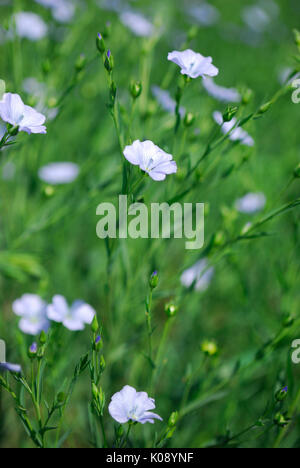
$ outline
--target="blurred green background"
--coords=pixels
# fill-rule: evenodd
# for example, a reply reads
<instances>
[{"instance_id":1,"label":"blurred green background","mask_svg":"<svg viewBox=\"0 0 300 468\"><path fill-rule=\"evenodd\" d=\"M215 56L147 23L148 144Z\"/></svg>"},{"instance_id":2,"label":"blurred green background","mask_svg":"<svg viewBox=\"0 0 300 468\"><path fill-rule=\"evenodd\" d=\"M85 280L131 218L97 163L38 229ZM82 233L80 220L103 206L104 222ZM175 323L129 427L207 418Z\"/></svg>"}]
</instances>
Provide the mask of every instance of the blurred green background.
<instances>
[{"instance_id":1,"label":"blurred green background","mask_svg":"<svg viewBox=\"0 0 300 468\"><path fill-rule=\"evenodd\" d=\"M173 447L196 447L208 445L230 430L232 434L239 433L263 416L277 389L289 384L286 410L292 404L299 388L300 367L291 363L291 342L300 337L299 296L299 210L295 209L265 226L270 236L234 244L220 255L210 257L216 270L212 282L205 292L183 291L179 282L181 273L204 255L204 251L186 251L182 240L125 240L118 242L108 266L106 244L96 237L96 206L103 201L115 201L120 191L122 178L117 138L107 107L108 96L105 72L95 46L95 36L110 20L112 29L106 41L114 56L116 81L123 129L131 118L134 139L150 139L167 151L172 151L174 117L160 110L146 84L160 85L167 73L174 72L168 91L175 96L179 69L167 61L167 52L182 47L192 26L198 27L189 47L211 57L220 71L216 81L219 85L254 90L249 112L269 100L280 87L279 76L285 68L295 66L296 48L291 30L300 25L300 6L297 0L260 1L271 20L261 32L250 29L243 20L243 8L259 3L248 0L216 0L211 3L220 14L213 25L201 25L188 9L203 2L166 0L135 1L130 4L160 26L161 32L149 53L151 40L137 37L121 23L117 12L104 8L104 2L82 1L77 3L75 16L70 23L61 24L52 19L50 10L32 1L14 0L0 4L1 25L0 70L8 91L20 94L25 102L34 104L34 98L21 88L25 78L33 77L47 85L47 103L54 106L70 83L76 61L82 52L89 61L77 84L64 101L56 119L47 123L47 135L30 136L23 134L17 145L1 153L1 171L9 161L15 165L14 178L0 182L0 304L0 335L7 343L9 361L26 363L26 350L32 339L21 334L11 308L12 301L27 292L40 294L50 302L53 294L64 294L70 302L80 297L96 308L103 329L104 353L107 365L102 384L108 399L126 383L144 391L148 386L149 366L143 355L146 349L145 300L149 275L156 268L159 273L159 284L154 296L153 317L155 350L158 345L165 321L164 306L169 300L179 302L178 315L174 318L164 355L164 367L154 391L158 413L167 419L172 410L179 409L186 387L190 385L187 408L169 445ZM298 180L284 191L300 159L299 105L293 105L289 91L260 119L249 123L247 130L255 139L255 149L236 146L227 151L224 146L202 165L195 189L186 196L184 202L206 202L205 249L215 233L238 234L243 225L256 218L234 212L234 201L248 192L263 192L267 199L266 213L300 196ZM193 81L183 98L184 108L197 114L196 123L188 132L181 154L177 146L175 157L180 170L191 151L194 161L202 154L213 126L212 112L227 107L208 96L199 79ZM79 358L89 347L89 331L74 333L59 328L48 357L46 392L51 395L70 377ZM72 447L88 447L90 440L87 412L90 390L87 377L83 376L77 386L66 414L65 428L72 431L64 445ZM37 42L17 38L13 40L4 40L13 10L29 10L40 14L49 25L49 36ZM55 187L51 197L37 175L40 166L57 161L74 161L81 167L80 176L73 184ZM8 396L3 395L0 447L30 446ZM161 185L149 180L144 193L145 202L163 201L180 192L184 175L180 171ZM260 429L241 437L240 446L268 447L273 445L279 430L274 427L259 437ZM131 79L143 80L144 91L131 116L129 88ZM299 447L300 421L296 416L285 435L283 446ZM133 436L135 446L143 446L161 426L136 427ZM219 349L218 357L204 358L200 344L206 339L215 341ZM283 328L286 314L293 314L296 320L290 328ZM112 433L113 423L106 411L107 430ZM269 340L271 345L257 355Z\"/></svg>"}]
</instances>

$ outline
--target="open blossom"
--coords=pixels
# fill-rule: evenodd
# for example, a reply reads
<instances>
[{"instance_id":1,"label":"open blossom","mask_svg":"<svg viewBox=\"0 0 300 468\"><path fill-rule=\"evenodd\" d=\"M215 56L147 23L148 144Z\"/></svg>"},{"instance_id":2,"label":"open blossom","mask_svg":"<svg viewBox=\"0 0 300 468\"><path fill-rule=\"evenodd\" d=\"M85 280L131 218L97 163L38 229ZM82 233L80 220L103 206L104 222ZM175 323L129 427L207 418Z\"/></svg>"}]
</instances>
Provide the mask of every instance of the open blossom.
<instances>
[{"instance_id":1,"label":"open blossom","mask_svg":"<svg viewBox=\"0 0 300 468\"><path fill-rule=\"evenodd\" d=\"M165 152L151 141L148 140L143 142L137 140L131 145L125 147L124 154L125 158L133 165L138 165L142 171L148 173L151 178L156 181L160 181L165 180L166 176L177 172L177 166L171 155Z\"/></svg>"},{"instance_id":2,"label":"open blossom","mask_svg":"<svg viewBox=\"0 0 300 468\"><path fill-rule=\"evenodd\" d=\"M34 13L30 12L20 12L15 14L14 18L15 22L15 26L17 35L22 38L26 38L33 41L37 41L43 38L47 35L48 29L47 25L40 16Z\"/></svg>"},{"instance_id":3,"label":"open blossom","mask_svg":"<svg viewBox=\"0 0 300 468\"><path fill-rule=\"evenodd\" d=\"M6 93L0 102L0 116L2 120L14 126L19 126L19 131L23 131L29 134L33 133L36 134L46 134L46 127L42 124L44 124L46 119L44 115L41 114L31 107L24 104L21 98L18 94Z\"/></svg>"},{"instance_id":4,"label":"open blossom","mask_svg":"<svg viewBox=\"0 0 300 468\"><path fill-rule=\"evenodd\" d=\"M203 86L209 95L218 100L222 102L235 103L240 102L241 100L241 96L237 90L233 88L228 88L217 85L212 78L208 78L204 80L203 81Z\"/></svg>"},{"instance_id":5,"label":"open blossom","mask_svg":"<svg viewBox=\"0 0 300 468\"><path fill-rule=\"evenodd\" d=\"M245 197L239 199L235 202L235 206L238 211L242 213L250 214L255 213L262 210L265 207L266 203L266 198L264 194L262 193L248 193L248 194L244 196Z\"/></svg>"},{"instance_id":6,"label":"open blossom","mask_svg":"<svg viewBox=\"0 0 300 468\"><path fill-rule=\"evenodd\" d=\"M168 60L173 62L178 65L181 69L181 74L186 75L192 78L196 78L200 76L205 79L208 76L212 77L217 76L219 72L218 68L213 65L211 57L205 57L198 53L197 53L190 49L181 52L177 51L170 52L168 55Z\"/></svg>"},{"instance_id":7,"label":"open blossom","mask_svg":"<svg viewBox=\"0 0 300 468\"><path fill-rule=\"evenodd\" d=\"M237 118L234 118L228 122L224 122L223 117L221 112L217 111L213 113L213 117L216 123L218 123L221 127L222 132L224 135L228 134L228 136L231 141L239 141L243 145L251 147L255 144L253 139L243 128L236 126L237 122Z\"/></svg>"},{"instance_id":8,"label":"open blossom","mask_svg":"<svg viewBox=\"0 0 300 468\"><path fill-rule=\"evenodd\" d=\"M130 11L125 11L120 14L120 18L123 24L131 30L136 36L143 37L148 37L152 36L154 31L154 27L152 23L142 15L140 13L128 10Z\"/></svg>"},{"instance_id":9,"label":"open blossom","mask_svg":"<svg viewBox=\"0 0 300 468\"><path fill-rule=\"evenodd\" d=\"M49 184L54 185L64 184L73 182L77 177L79 173L79 168L77 164L69 162L60 162L58 163L51 163L39 169L38 174L39 178L43 181Z\"/></svg>"},{"instance_id":10,"label":"open blossom","mask_svg":"<svg viewBox=\"0 0 300 468\"><path fill-rule=\"evenodd\" d=\"M0 371L6 371L14 373L21 373L22 371L21 366L17 364L15 364L4 362L0 362Z\"/></svg>"},{"instance_id":11,"label":"open blossom","mask_svg":"<svg viewBox=\"0 0 300 468\"><path fill-rule=\"evenodd\" d=\"M31 335L37 335L43 331L47 331L50 325L49 321L46 314L46 308L47 304L42 300L40 296L33 294L24 294L21 298L14 301L12 307L13 311L16 315L21 317L19 325L20 330L25 333Z\"/></svg>"},{"instance_id":12,"label":"open blossom","mask_svg":"<svg viewBox=\"0 0 300 468\"><path fill-rule=\"evenodd\" d=\"M150 398L146 392L137 392L133 387L126 385L121 391L113 395L108 408L109 412L113 419L122 424L126 423L130 420L144 424L148 422L154 424L154 419L163 420L160 416L148 410L155 409L155 402L153 398Z\"/></svg>"},{"instance_id":13,"label":"open blossom","mask_svg":"<svg viewBox=\"0 0 300 468\"><path fill-rule=\"evenodd\" d=\"M76 300L70 307L64 297L60 295L55 295L52 300L52 304L48 305L47 310L47 315L49 319L62 324L67 328L72 331L77 331L85 329L85 324L91 324L96 313L94 309L89 305L80 300Z\"/></svg>"},{"instance_id":14,"label":"open blossom","mask_svg":"<svg viewBox=\"0 0 300 468\"><path fill-rule=\"evenodd\" d=\"M196 291L205 291L208 287L211 281L214 274L214 268L212 267L208 268L208 259L202 259L197 262L191 267L184 271L181 277L181 284L189 289L194 283Z\"/></svg>"}]
</instances>

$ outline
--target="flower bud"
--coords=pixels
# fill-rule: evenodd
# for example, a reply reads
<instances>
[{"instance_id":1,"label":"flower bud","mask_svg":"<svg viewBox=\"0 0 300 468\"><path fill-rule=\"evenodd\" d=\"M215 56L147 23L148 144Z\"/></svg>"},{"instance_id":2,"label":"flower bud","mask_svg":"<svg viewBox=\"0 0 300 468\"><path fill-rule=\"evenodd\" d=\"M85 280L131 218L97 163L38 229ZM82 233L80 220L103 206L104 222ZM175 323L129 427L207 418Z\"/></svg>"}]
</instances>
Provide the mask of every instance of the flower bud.
<instances>
[{"instance_id":1,"label":"flower bud","mask_svg":"<svg viewBox=\"0 0 300 468\"><path fill-rule=\"evenodd\" d=\"M114 60L110 50L108 50L106 55L104 65L109 74L110 73L111 73L114 67Z\"/></svg>"},{"instance_id":2,"label":"flower bud","mask_svg":"<svg viewBox=\"0 0 300 468\"><path fill-rule=\"evenodd\" d=\"M168 427L174 427L176 424L178 420L178 415L179 417L178 411L173 411L175 412L172 412L169 418L168 423Z\"/></svg>"},{"instance_id":3,"label":"flower bud","mask_svg":"<svg viewBox=\"0 0 300 468\"><path fill-rule=\"evenodd\" d=\"M95 340L94 342L94 346L93 346L96 351L100 351L100 350L102 347L102 340L100 335L98 335Z\"/></svg>"},{"instance_id":4,"label":"flower bud","mask_svg":"<svg viewBox=\"0 0 300 468\"><path fill-rule=\"evenodd\" d=\"M140 81L132 81L130 85L130 93L133 99L137 99L141 94L142 92L142 85Z\"/></svg>"},{"instance_id":5,"label":"flower bud","mask_svg":"<svg viewBox=\"0 0 300 468\"><path fill-rule=\"evenodd\" d=\"M78 72L82 71L85 67L87 60L86 61L86 56L84 54L80 54L80 55L76 61L75 64L75 68L77 72Z\"/></svg>"},{"instance_id":6,"label":"flower bud","mask_svg":"<svg viewBox=\"0 0 300 468\"><path fill-rule=\"evenodd\" d=\"M40 335L39 340L40 344L42 345L46 344L47 339L47 335L46 335L45 331L42 331Z\"/></svg>"},{"instance_id":7,"label":"flower bud","mask_svg":"<svg viewBox=\"0 0 300 468\"><path fill-rule=\"evenodd\" d=\"M185 114L184 120L183 122L186 127L188 127L192 126L195 121L195 115L193 113L189 112Z\"/></svg>"},{"instance_id":8,"label":"flower bud","mask_svg":"<svg viewBox=\"0 0 300 468\"><path fill-rule=\"evenodd\" d=\"M273 103L270 101L264 104L259 108L258 113L259 116L264 114L265 113L269 110Z\"/></svg>"},{"instance_id":9,"label":"flower bud","mask_svg":"<svg viewBox=\"0 0 300 468\"><path fill-rule=\"evenodd\" d=\"M252 99L253 95L253 91L249 88L247 88L242 94L242 104L247 105Z\"/></svg>"},{"instance_id":10,"label":"flower bud","mask_svg":"<svg viewBox=\"0 0 300 468\"><path fill-rule=\"evenodd\" d=\"M55 190L53 186L49 185L48 185L43 188L43 193L45 197L49 198L53 196L55 192Z\"/></svg>"},{"instance_id":11,"label":"flower bud","mask_svg":"<svg viewBox=\"0 0 300 468\"><path fill-rule=\"evenodd\" d=\"M98 320L97 319L97 315L95 314L91 324L91 328L93 333L97 333L97 332L99 328Z\"/></svg>"},{"instance_id":12,"label":"flower bud","mask_svg":"<svg viewBox=\"0 0 300 468\"><path fill-rule=\"evenodd\" d=\"M288 425L290 420L291 419L284 417L286 416L279 412L275 414L274 420L274 424L280 427L284 427Z\"/></svg>"},{"instance_id":13,"label":"flower bud","mask_svg":"<svg viewBox=\"0 0 300 468\"><path fill-rule=\"evenodd\" d=\"M103 355L101 355L100 360L100 371L102 372L104 371L106 367L106 363Z\"/></svg>"},{"instance_id":14,"label":"flower bud","mask_svg":"<svg viewBox=\"0 0 300 468\"><path fill-rule=\"evenodd\" d=\"M102 36L99 32L96 39L96 45L99 52L103 55L106 49L104 41Z\"/></svg>"},{"instance_id":15,"label":"flower bud","mask_svg":"<svg viewBox=\"0 0 300 468\"><path fill-rule=\"evenodd\" d=\"M282 323L282 324L285 328L289 328L290 327L294 324L295 320L295 318L292 314L288 313L284 316Z\"/></svg>"},{"instance_id":16,"label":"flower bud","mask_svg":"<svg viewBox=\"0 0 300 468\"><path fill-rule=\"evenodd\" d=\"M192 26L188 32L187 37L188 41L191 41L196 38L199 31L199 28L196 26Z\"/></svg>"},{"instance_id":17,"label":"flower bud","mask_svg":"<svg viewBox=\"0 0 300 468\"><path fill-rule=\"evenodd\" d=\"M12 137L17 135L19 131L19 126L17 125L18 126L11 127L8 131L10 136L12 136Z\"/></svg>"},{"instance_id":18,"label":"flower bud","mask_svg":"<svg viewBox=\"0 0 300 468\"><path fill-rule=\"evenodd\" d=\"M149 283L151 289L155 289L157 287L158 283L158 274L156 270L155 270L152 274L150 278Z\"/></svg>"},{"instance_id":19,"label":"flower bud","mask_svg":"<svg viewBox=\"0 0 300 468\"><path fill-rule=\"evenodd\" d=\"M236 114L238 110L238 107L234 106L235 107L229 106L228 106L224 114L223 113L223 118L224 122L229 122L233 119Z\"/></svg>"},{"instance_id":20,"label":"flower bud","mask_svg":"<svg viewBox=\"0 0 300 468\"><path fill-rule=\"evenodd\" d=\"M66 399L66 397L65 393L61 392L59 392L56 397L56 402L58 407L59 406L63 405Z\"/></svg>"},{"instance_id":21,"label":"flower bud","mask_svg":"<svg viewBox=\"0 0 300 468\"><path fill-rule=\"evenodd\" d=\"M28 352L28 356L31 358L33 358L37 356L38 346L36 342L33 342L29 348Z\"/></svg>"},{"instance_id":22,"label":"flower bud","mask_svg":"<svg viewBox=\"0 0 300 468\"><path fill-rule=\"evenodd\" d=\"M300 52L300 31L296 29L293 30L295 43L299 50Z\"/></svg>"},{"instance_id":23,"label":"flower bud","mask_svg":"<svg viewBox=\"0 0 300 468\"><path fill-rule=\"evenodd\" d=\"M298 165L294 170L294 177L296 178L300 178L300 162Z\"/></svg>"},{"instance_id":24,"label":"flower bud","mask_svg":"<svg viewBox=\"0 0 300 468\"><path fill-rule=\"evenodd\" d=\"M48 74L50 72L51 68L51 63L49 59L47 59L43 61L42 66L42 70L44 74Z\"/></svg>"},{"instance_id":25,"label":"flower bud","mask_svg":"<svg viewBox=\"0 0 300 468\"><path fill-rule=\"evenodd\" d=\"M174 304L173 303L169 303L165 305L165 312L166 314L169 318L174 317L175 317L178 311L178 307Z\"/></svg>"},{"instance_id":26,"label":"flower bud","mask_svg":"<svg viewBox=\"0 0 300 468\"><path fill-rule=\"evenodd\" d=\"M110 36L111 32L111 22L109 21L107 21L103 30L102 34L105 39L106 39Z\"/></svg>"},{"instance_id":27,"label":"flower bud","mask_svg":"<svg viewBox=\"0 0 300 468\"><path fill-rule=\"evenodd\" d=\"M288 392L288 388L287 386L282 389L277 391L275 395L276 400L279 402L283 401L287 396Z\"/></svg>"},{"instance_id":28,"label":"flower bud","mask_svg":"<svg viewBox=\"0 0 300 468\"><path fill-rule=\"evenodd\" d=\"M217 344L213 341L206 340L201 344L201 348L202 352L208 356L213 356L217 354L218 353L218 349Z\"/></svg>"}]
</instances>

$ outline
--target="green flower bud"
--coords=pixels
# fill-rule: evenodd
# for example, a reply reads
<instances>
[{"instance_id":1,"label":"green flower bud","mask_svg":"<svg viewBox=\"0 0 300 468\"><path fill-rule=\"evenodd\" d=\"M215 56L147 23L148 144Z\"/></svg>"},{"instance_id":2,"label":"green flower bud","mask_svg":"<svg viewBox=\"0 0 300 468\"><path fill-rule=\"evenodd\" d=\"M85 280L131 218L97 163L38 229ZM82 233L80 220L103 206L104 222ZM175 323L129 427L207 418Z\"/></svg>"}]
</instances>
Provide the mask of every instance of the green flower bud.
<instances>
[{"instance_id":1,"label":"green flower bud","mask_svg":"<svg viewBox=\"0 0 300 468\"><path fill-rule=\"evenodd\" d=\"M169 418L168 423L168 427L174 427L176 424L178 420L178 415L179 417L178 411L173 411L175 412L172 412Z\"/></svg>"},{"instance_id":2,"label":"green flower bud","mask_svg":"<svg viewBox=\"0 0 300 468\"><path fill-rule=\"evenodd\" d=\"M106 363L103 355L101 355L100 360L100 369L102 373L104 371L106 367Z\"/></svg>"},{"instance_id":3,"label":"green flower bud","mask_svg":"<svg viewBox=\"0 0 300 468\"><path fill-rule=\"evenodd\" d=\"M285 328L288 328L292 326L293 325L295 321L295 317L291 314L287 313L284 317L282 323Z\"/></svg>"},{"instance_id":4,"label":"green flower bud","mask_svg":"<svg viewBox=\"0 0 300 468\"><path fill-rule=\"evenodd\" d=\"M156 270L152 273L152 274L150 278L149 283L151 289L155 289L157 287L159 279L158 278L158 274Z\"/></svg>"},{"instance_id":5,"label":"green flower bud","mask_svg":"<svg viewBox=\"0 0 300 468\"><path fill-rule=\"evenodd\" d=\"M300 52L300 31L296 29L293 30L295 43L299 50Z\"/></svg>"},{"instance_id":6,"label":"green flower bud","mask_svg":"<svg viewBox=\"0 0 300 468\"><path fill-rule=\"evenodd\" d=\"M137 99L141 94L142 92L142 85L140 81L132 81L130 85L130 93L133 99Z\"/></svg>"},{"instance_id":7,"label":"green flower bud","mask_svg":"<svg viewBox=\"0 0 300 468\"><path fill-rule=\"evenodd\" d=\"M201 345L201 349L203 353L211 357L216 355L218 352L218 348L217 344L213 341L205 340Z\"/></svg>"},{"instance_id":8,"label":"green flower bud","mask_svg":"<svg viewBox=\"0 0 300 468\"><path fill-rule=\"evenodd\" d=\"M285 417L286 416L279 412L275 414L274 420L274 424L280 427L284 427L288 425L290 421L290 419Z\"/></svg>"},{"instance_id":9,"label":"green flower bud","mask_svg":"<svg viewBox=\"0 0 300 468\"><path fill-rule=\"evenodd\" d=\"M42 331L40 335L39 340L40 344L42 345L46 344L47 340L47 336L45 332L46 331Z\"/></svg>"},{"instance_id":10,"label":"green flower bud","mask_svg":"<svg viewBox=\"0 0 300 468\"><path fill-rule=\"evenodd\" d=\"M109 38L109 37L111 33L111 25L110 21L107 21L103 30L102 34L105 39Z\"/></svg>"},{"instance_id":11,"label":"green flower bud","mask_svg":"<svg viewBox=\"0 0 300 468\"><path fill-rule=\"evenodd\" d=\"M45 59L47 60L43 61L42 66L42 70L44 74L48 74L50 72L51 68L51 63L49 59Z\"/></svg>"},{"instance_id":12,"label":"green flower bud","mask_svg":"<svg viewBox=\"0 0 300 468\"><path fill-rule=\"evenodd\" d=\"M223 118L224 122L228 122L232 120L236 114L238 110L238 107L236 107L228 106L224 114L223 113Z\"/></svg>"},{"instance_id":13,"label":"green flower bud","mask_svg":"<svg viewBox=\"0 0 300 468\"><path fill-rule=\"evenodd\" d=\"M197 37L199 30L200 29L196 26L192 26L188 32L187 37L188 41L191 41Z\"/></svg>"},{"instance_id":14,"label":"green flower bud","mask_svg":"<svg viewBox=\"0 0 300 468\"><path fill-rule=\"evenodd\" d=\"M43 190L43 195L44 193L45 197L49 198L53 196L55 192L55 190L53 186L49 185L45 186Z\"/></svg>"},{"instance_id":15,"label":"green flower bud","mask_svg":"<svg viewBox=\"0 0 300 468\"><path fill-rule=\"evenodd\" d=\"M174 317L176 316L178 311L178 307L174 304L173 303L169 303L165 305L165 312L166 314L169 318Z\"/></svg>"},{"instance_id":16,"label":"green flower bud","mask_svg":"<svg viewBox=\"0 0 300 468\"><path fill-rule=\"evenodd\" d=\"M294 170L294 177L296 178L300 178L300 162L298 165Z\"/></svg>"},{"instance_id":17,"label":"green flower bud","mask_svg":"<svg viewBox=\"0 0 300 468\"><path fill-rule=\"evenodd\" d=\"M195 115L193 113L189 112L187 114L186 112L183 122L186 127L188 127L192 126L195 121Z\"/></svg>"},{"instance_id":18,"label":"green flower bud","mask_svg":"<svg viewBox=\"0 0 300 468\"><path fill-rule=\"evenodd\" d=\"M28 350L28 354L29 358L34 359L36 356L37 358L38 346L36 342L35 342L33 343L32 343Z\"/></svg>"},{"instance_id":19,"label":"green flower bud","mask_svg":"<svg viewBox=\"0 0 300 468\"><path fill-rule=\"evenodd\" d=\"M97 319L97 315L95 314L91 324L91 328L93 333L97 333L97 332L99 328L98 320Z\"/></svg>"},{"instance_id":20,"label":"green flower bud","mask_svg":"<svg viewBox=\"0 0 300 468\"><path fill-rule=\"evenodd\" d=\"M259 116L262 115L268 111L269 111L269 110L273 103L270 101L264 104L259 108L258 113Z\"/></svg>"},{"instance_id":21,"label":"green flower bud","mask_svg":"<svg viewBox=\"0 0 300 468\"><path fill-rule=\"evenodd\" d=\"M83 54L81 54L78 58L75 63L75 68L77 72L78 72L82 71L85 67L87 60L85 55Z\"/></svg>"},{"instance_id":22,"label":"green flower bud","mask_svg":"<svg viewBox=\"0 0 300 468\"><path fill-rule=\"evenodd\" d=\"M252 99L253 95L253 91L249 88L245 90L244 90L242 94L242 104L247 105Z\"/></svg>"},{"instance_id":23,"label":"green flower bud","mask_svg":"<svg viewBox=\"0 0 300 468\"><path fill-rule=\"evenodd\" d=\"M104 41L102 36L99 32L96 39L96 45L98 50L101 54L102 55L104 54L106 49Z\"/></svg>"},{"instance_id":24,"label":"green flower bud","mask_svg":"<svg viewBox=\"0 0 300 468\"><path fill-rule=\"evenodd\" d=\"M117 429L116 434L117 432L117 437L120 438L122 437L124 433L124 429L122 425L120 425Z\"/></svg>"},{"instance_id":25,"label":"green flower bud","mask_svg":"<svg viewBox=\"0 0 300 468\"><path fill-rule=\"evenodd\" d=\"M66 397L65 393L61 392L59 392L56 397L56 401L59 406L63 405L66 399Z\"/></svg>"},{"instance_id":26,"label":"green flower bud","mask_svg":"<svg viewBox=\"0 0 300 468\"><path fill-rule=\"evenodd\" d=\"M287 386L282 389L277 391L275 395L276 400L279 402L283 401L287 396L288 394L288 388Z\"/></svg>"},{"instance_id":27,"label":"green flower bud","mask_svg":"<svg viewBox=\"0 0 300 468\"><path fill-rule=\"evenodd\" d=\"M53 97L49 98L47 102L47 106L50 108L54 108L56 107L58 103L57 98Z\"/></svg>"},{"instance_id":28,"label":"green flower bud","mask_svg":"<svg viewBox=\"0 0 300 468\"><path fill-rule=\"evenodd\" d=\"M10 136L12 136L12 137L17 135L19 131L19 126L13 126L15 127L11 127L8 131Z\"/></svg>"},{"instance_id":29,"label":"green flower bud","mask_svg":"<svg viewBox=\"0 0 300 468\"><path fill-rule=\"evenodd\" d=\"M110 73L111 73L114 67L114 60L110 50L108 50L105 58L104 65L109 74Z\"/></svg>"},{"instance_id":30,"label":"green flower bud","mask_svg":"<svg viewBox=\"0 0 300 468\"><path fill-rule=\"evenodd\" d=\"M225 242L225 236L224 232L220 231L219 231L215 234L214 241L214 245L216 246L220 246L224 244Z\"/></svg>"},{"instance_id":31,"label":"green flower bud","mask_svg":"<svg viewBox=\"0 0 300 468\"><path fill-rule=\"evenodd\" d=\"M116 85L114 81L112 81L110 88L110 95L112 102L114 102L116 97L117 89Z\"/></svg>"}]
</instances>

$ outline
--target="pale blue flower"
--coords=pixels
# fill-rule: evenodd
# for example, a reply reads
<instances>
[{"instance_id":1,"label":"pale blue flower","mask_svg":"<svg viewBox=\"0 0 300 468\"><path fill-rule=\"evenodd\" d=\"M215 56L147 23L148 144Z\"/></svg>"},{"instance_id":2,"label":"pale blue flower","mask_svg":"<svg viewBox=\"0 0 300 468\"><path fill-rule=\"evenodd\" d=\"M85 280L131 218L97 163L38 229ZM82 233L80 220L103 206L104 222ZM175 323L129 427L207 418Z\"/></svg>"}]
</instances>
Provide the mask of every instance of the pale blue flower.
<instances>
[{"instance_id":1,"label":"pale blue flower","mask_svg":"<svg viewBox=\"0 0 300 468\"><path fill-rule=\"evenodd\" d=\"M154 419L163 420L160 416L148 410L155 409L155 401L153 398L149 398L147 392L137 392L133 387L126 385L121 391L113 395L108 408L109 412L113 419L122 424L126 423L130 420L144 424L148 422L154 424Z\"/></svg>"},{"instance_id":2,"label":"pale blue flower","mask_svg":"<svg viewBox=\"0 0 300 468\"><path fill-rule=\"evenodd\" d=\"M205 291L208 287L213 277L214 273L214 267L208 267L208 259L204 258L195 263L193 266L184 271L181 277L181 284L189 289L193 284L196 291Z\"/></svg>"},{"instance_id":3,"label":"pale blue flower","mask_svg":"<svg viewBox=\"0 0 300 468\"><path fill-rule=\"evenodd\" d=\"M0 362L0 371L6 371L14 373L21 373L22 371L21 366L17 364L8 363L4 362Z\"/></svg>"},{"instance_id":4,"label":"pale blue flower","mask_svg":"<svg viewBox=\"0 0 300 468\"><path fill-rule=\"evenodd\" d=\"M222 102L235 103L237 103L241 101L241 96L238 91L234 88L228 88L217 85L212 78L208 78L202 81L203 85L203 86L209 95L218 100Z\"/></svg>"},{"instance_id":5,"label":"pale blue flower","mask_svg":"<svg viewBox=\"0 0 300 468\"><path fill-rule=\"evenodd\" d=\"M243 197L239 199L235 202L235 206L238 211L242 213L251 214L256 213L260 211L265 207L266 203L266 198L264 194L262 193L249 193Z\"/></svg>"},{"instance_id":6,"label":"pale blue flower","mask_svg":"<svg viewBox=\"0 0 300 468\"><path fill-rule=\"evenodd\" d=\"M149 174L152 179L156 181L161 181L165 180L166 176L177 172L177 167L176 163L173 159L173 156L165 152L151 141L147 141L141 142L137 140L131 145L124 148L124 156L131 164L139 166L141 170Z\"/></svg>"},{"instance_id":7,"label":"pale blue flower","mask_svg":"<svg viewBox=\"0 0 300 468\"><path fill-rule=\"evenodd\" d=\"M213 65L211 57L205 57L198 53L197 53L190 49L181 52L177 51L170 52L168 55L168 60L173 62L178 65L181 69L181 74L186 75L192 78L196 78L200 76L204 78L208 76L212 77L217 76L219 72L218 68Z\"/></svg>"},{"instance_id":8,"label":"pale blue flower","mask_svg":"<svg viewBox=\"0 0 300 468\"><path fill-rule=\"evenodd\" d=\"M232 141L239 141L243 145L251 147L254 146L255 143L253 139L242 127L236 126L237 122L237 118L234 118L228 122L224 122L223 117L221 112L215 111L213 114L214 121L221 126L221 130L224 135L228 134L228 138Z\"/></svg>"},{"instance_id":9,"label":"pale blue flower","mask_svg":"<svg viewBox=\"0 0 300 468\"><path fill-rule=\"evenodd\" d=\"M141 37L148 37L152 36L154 31L154 27L152 23L142 15L137 12L129 10L130 11L125 11L120 14L120 18L121 22L133 32L136 36Z\"/></svg>"},{"instance_id":10,"label":"pale blue flower","mask_svg":"<svg viewBox=\"0 0 300 468\"><path fill-rule=\"evenodd\" d=\"M34 13L30 12L17 12L14 17L16 32L17 35L22 38L26 38L32 41L37 41L43 38L47 35L48 29L47 25L42 18L38 15Z\"/></svg>"},{"instance_id":11,"label":"pale blue flower","mask_svg":"<svg viewBox=\"0 0 300 468\"><path fill-rule=\"evenodd\" d=\"M173 114L175 113L176 105L176 101L172 99L172 98L169 92L160 88L159 86L153 85L151 89L153 95L164 110L168 112ZM180 107L179 112L182 118L185 114L185 109L182 107Z\"/></svg>"},{"instance_id":12,"label":"pale blue flower","mask_svg":"<svg viewBox=\"0 0 300 468\"><path fill-rule=\"evenodd\" d=\"M14 126L18 126L19 131L23 131L29 134L33 133L35 134L39 133L44 134L46 133L46 127L42 124L44 124L46 119L44 115L41 114L31 107L24 104L20 96L17 94L5 93L0 103L0 116L3 121L8 123Z\"/></svg>"},{"instance_id":13,"label":"pale blue flower","mask_svg":"<svg viewBox=\"0 0 300 468\"><path fill-rule=\"evenodd\" d=\"M57 163L51 163L39 169L38 174L40 179L45 182L49 184L54 185L65 184L73 182L78 176L79 172L79 168L77 164L69 162L59 162Z\"/></svg>"},{"instance_id":14,"label":"pale blue flower","mask_svg":"<svg viewBox=\"0 0 300 468\"><path fill-rule=\"evenodd\" d=\"M72 331L76 331L83 330L86 324L91 324L96 313L94 309L89 305L80 300L76 300L70 307L64 297L60 295L55 295L52 300L52 304L48 305L47 309L47 313L48 319L52 320L56 322L61 323L68 329Z\"/></svg>"},{"instance_id":15,"label":"pale blue flower","mask_svg":"<svg viewBox=\"0 0 300 468\"><path fill-rule=\"evenodd\" d=\"M42 300L40 296L33 294L24 294L22 297L14 301L12 305L13 312L18 316L22 317L21 318L19 325L20 330L26 334L32 335L36 335L44 331L46 332L49 328L50 324L46 314L46 308L47 304Z\"/></svg>"}]
</instances>

